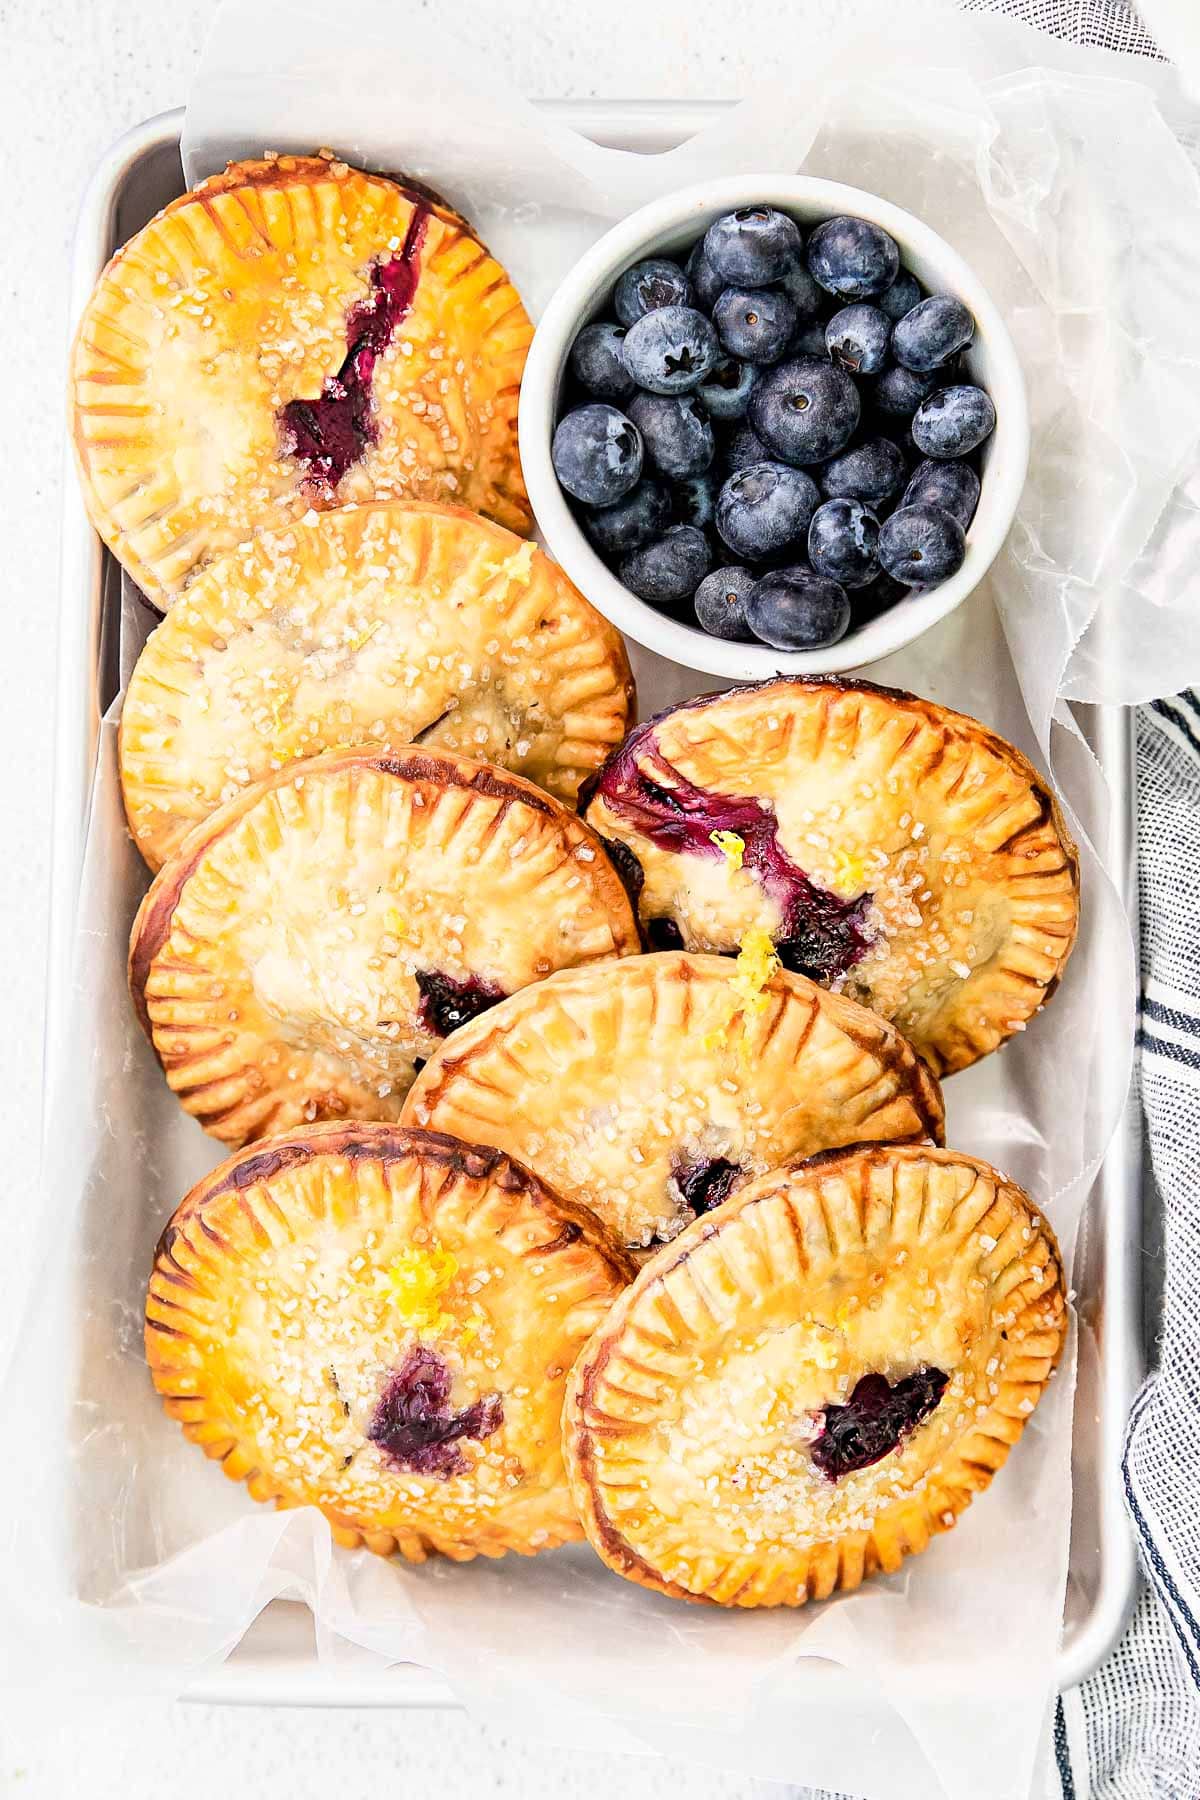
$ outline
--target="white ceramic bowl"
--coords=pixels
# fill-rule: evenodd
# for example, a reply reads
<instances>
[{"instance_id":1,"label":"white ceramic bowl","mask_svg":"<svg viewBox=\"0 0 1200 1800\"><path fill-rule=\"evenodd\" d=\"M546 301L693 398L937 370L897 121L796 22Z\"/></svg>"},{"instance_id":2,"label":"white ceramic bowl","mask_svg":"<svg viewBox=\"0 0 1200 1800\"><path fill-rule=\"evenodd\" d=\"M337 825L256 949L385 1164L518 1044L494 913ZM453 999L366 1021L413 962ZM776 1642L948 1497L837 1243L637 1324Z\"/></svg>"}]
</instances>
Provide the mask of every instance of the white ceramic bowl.
<instances>
[{"instance_id":1,"label":"white ceramic bowl","mask_svg":"<svg viewBox=\"0 0 1200 1800\"><path fill-rule=\"evenodd\" d=\"M1009 531L1024 482L1029 452L1028 406L1019 361L1001 315L971 267L920 219L872 194L823 179L766 174L698 184L653 202L619 223L593 246L559 285L536 331L526 364L519 407L520 454L531 503L548 548L591 602L629 637L680 664L731 679L759 679L774 673L830 673L861 667L907 645L960 604L983 578ZM965 359L972 378L991 393L998 424L984 448L980 504L968 533L965 562L954 577L923 593L911 595L828 649L788 653L767 646L724 641L658 611L628 590L600 558L582 531L554 474L550 448L570 346L582 325L610 310L612 286L623 270L647 255L684 253L718 216L741 206L763 202L788 212L806 227L839 213L874 220L897 240L904 263L928 290L953 293L967 305L976 320L976 335Z\"/></svg>"}]
</instances>

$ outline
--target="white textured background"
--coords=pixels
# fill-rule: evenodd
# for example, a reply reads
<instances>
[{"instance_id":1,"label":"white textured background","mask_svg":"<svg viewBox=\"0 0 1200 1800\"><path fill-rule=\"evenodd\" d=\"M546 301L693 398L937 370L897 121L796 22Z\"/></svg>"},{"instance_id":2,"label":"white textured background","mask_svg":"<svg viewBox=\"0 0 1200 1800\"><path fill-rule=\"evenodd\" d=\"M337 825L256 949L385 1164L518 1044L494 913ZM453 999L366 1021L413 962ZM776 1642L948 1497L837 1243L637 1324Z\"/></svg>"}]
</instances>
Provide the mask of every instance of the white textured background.
<instances>
[{"instance_id":1,"label":"white textured background","mask_svg":"<svg viewBox=\"0 0 1200 1800\"><path fill-rule=\"evenodd\" d=\"M35 1205L55 651L57 542L62 445L66 262L80 195L99 153L129 124L185 100L212 7L205 0L0 0L0 302L5 377L0 382L0 732L0 1122L5 1150L0 1212ZM643 1799L686 1791L690 1800L744 1800L788 1791L675 1763L556 1753L483 1731L456 1714L306 1712L99 1704L50 1695L40 1707L0 1696L0 1795L6 1800L211 1800L355 1800L361 1795L447 1800L490 1795ZM787 55L790 0L755 0L751 8L710 0L406 0L482 40L498 71L533 95L730 97L738 95L758 57ZM329 59L337 57L337 0L329 0Z\"/></svg>"}]
</instances>

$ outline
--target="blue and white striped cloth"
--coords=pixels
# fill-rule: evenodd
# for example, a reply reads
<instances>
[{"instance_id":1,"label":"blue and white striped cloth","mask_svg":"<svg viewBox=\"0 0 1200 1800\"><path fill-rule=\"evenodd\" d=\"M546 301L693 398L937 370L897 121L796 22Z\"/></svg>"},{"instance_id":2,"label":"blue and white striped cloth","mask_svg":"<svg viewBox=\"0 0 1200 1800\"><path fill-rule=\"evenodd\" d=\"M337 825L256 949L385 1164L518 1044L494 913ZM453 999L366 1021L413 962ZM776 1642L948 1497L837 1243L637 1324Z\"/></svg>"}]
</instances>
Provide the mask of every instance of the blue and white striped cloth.
<instances>
[{"instance_id":1,"label":"blue and white striped cloth","mask_svg":"<svg viewBox=\"0 0 1200 1800\"><path fill-rule=\"evenodd\" d=\"M1055 1800L1200 1800L1200 695L1189 692L1139 710L1137 754L1143 988L1140 1073L1148 1142L1164 1212L1165 1265L1156 1367L1135 1401L1128 1428L1124 1461L1125 1493L1142 1560L1146 1584L1127 1634L1114 1656L1085 1685L1062 1696L1055 1724Z\"/></svg>"}]
</instances>

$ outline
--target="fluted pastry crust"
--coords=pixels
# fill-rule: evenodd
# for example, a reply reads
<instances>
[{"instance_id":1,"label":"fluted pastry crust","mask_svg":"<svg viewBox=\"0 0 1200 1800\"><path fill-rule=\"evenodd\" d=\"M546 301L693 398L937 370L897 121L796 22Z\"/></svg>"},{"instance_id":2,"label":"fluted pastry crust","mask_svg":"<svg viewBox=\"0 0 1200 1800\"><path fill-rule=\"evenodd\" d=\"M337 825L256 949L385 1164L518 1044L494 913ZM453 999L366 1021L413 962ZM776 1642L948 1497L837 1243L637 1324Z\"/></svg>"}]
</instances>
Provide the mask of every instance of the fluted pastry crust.
<instances>
[{"instance_id":1,"label":"fluted pastry crust","mask_svg":"<svg viewBox=\"0 0 1200 1800\"><path fill-rule=\"evenodd\" d=\"M784 939L791 929L785 910L789 866L812 884L819 904L843 913L834 923L830 984L894 1022L939 1075L963 1068L1020 1031L1054 992L1074 942L1078 919L1078 859L1057 804L1031 764L1006 741L965 715L908 694L842 678L781 678L679 705L636 729L602 769L585 814L601 835L623 841L639 859L646 878L640 901L643 921L668 920L689 949L727 951L752 927ZM766 882L750 862L722 855L700 825L738 802L759 805L773 840L762 852L775 858ZM694 819L675 817L671 793L682 786ZM648 778L650 811L638 819L637 785ZM697 842L682 851L663 841L676 831Z\"/></svg>"},{"instance_id":2,"label":"fluted pastry crust","mask_svg":"<svg viewBox=\"0 0 1200 1800\"><path fill-rule=\"evenodd\" d=\"M580 1536L563 1475L558 1424L567 1369L630 1272L593 1219L493 1150L471 1148L446 1137L376 1125L309 1127L230 1159L199 1183L180 1204L157 1247L146 1304L146 1354L155 1386L186 1435L259 1501L320 1507L340 1544L421 1561L432 1551L459 1560L544 1549ZM379 1423L389 1385L415 1354L449 1385L446 1411L477 1422L427 1467L408 1467Z\"/></svg>"},{"instance_id":3,"label":"fluted pastry crust","mask_svg":"<svg viewBox=\"0 0 1200 1800\"><path fill-rule=\"evenodd\" d=\"M899 1033L862 1007L778 968L752 983L731 959L678 952L628 958L618 965L568 971L532 986L457 1031L416 1079L402 1114L405 1121L496 1144L593 1210L619 1241L637 1251L677 1235L701 1207L715 1204L750 1178L792 1157L854 1142L942 1138L944 1114L938 1083Z\"/></svg>"},{"instance_id":4,"label":"fluted pastry crust","mask_svg":"<svg viewBox=\"0 0 1200 1800\"><path fill-rule=\"evenodd\" d=\"M167 207L118 251L102 275L82 317L71 359L72 430L87 508L99 534L153 602L164 609L209 561L263 529L331 504L411 496L461 503L523 533L533 524L516 453L516 403L532 326L508 277L452 209L400 181L358 171L329 156L284 156L236 164ZM371 363L354 459L333 483L314 479L290 432L288 406L319 401L340 374L388 262L402 259L407 303Z\"/></svg>"},{"instance_id":5,"label":"fluted pastry crust","mask_svg":"<svg viewBox=\"0 0 1200 1800\"><path fill-rule=\"evenodd\" d=\"M955 1520L1006 1459L1053 1370L1067 1328L1063 1275L1053 1233L1022 1192L985 1164L953 1152L918 1147L872 1146L831 1153L763 1175L657 1255L618 1300L573 1368L563 1422L568 1472L589 1539L606 1564L635 1583L683 1598L747 1607L798 1604L856 1586L875 1571L893 1571ZM863 1377L928 1381L946 1376L941 1396L882 1458L831 1479L818 1460L834 1408L844 1407Z\"/></svg>"},{"instance_id":6,"label":"fluted pastry crust","mask_svg":"<svg viewBox=\"0 0 1200 1800\"><path fill-rule=\"evenodd\" d=\"M364 742L396 747L417 740L516 770L568 802L625 732L633 709L633 684L622 640L545 555L531 544L459 507L395 502L329 512L261 536L201 573L147 642L131 677L123 706L119 750L122 786L129 825L146 861L158 868L195 824L242 789L297 758Z\"/></svg>"},{"instance_id":7,"label":"fluted pastry crust","mask_svg":"<svg viewBox=\"0 0 1200 1800\"><path fill-rule=\"evenodd\" d=\"M198 827L153 882L135 920L130 945L130 983L135 1004L174 1092L209 1133L233 1145L319 1119L396 1119L417 1064L442 1042L435 1002L450 982L484 1004L562 967L636 952L638 931L625 889L594 834L562 805L520 778L443 752L411 747L405 751L330 751L249 788Z\"/></svg>"}]
</instances>

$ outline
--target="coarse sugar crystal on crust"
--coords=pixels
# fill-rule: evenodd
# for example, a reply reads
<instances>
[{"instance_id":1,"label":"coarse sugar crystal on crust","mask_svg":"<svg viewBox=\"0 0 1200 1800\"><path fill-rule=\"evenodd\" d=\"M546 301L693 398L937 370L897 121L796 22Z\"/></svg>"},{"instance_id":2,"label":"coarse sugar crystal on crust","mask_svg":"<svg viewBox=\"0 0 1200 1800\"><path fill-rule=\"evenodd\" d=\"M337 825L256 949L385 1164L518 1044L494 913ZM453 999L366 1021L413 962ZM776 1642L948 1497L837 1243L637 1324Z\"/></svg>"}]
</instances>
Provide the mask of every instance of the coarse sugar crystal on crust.
<instances>
[{"instance_id":1,"label":"coarse sugar crystal on crust","mask_svg":"<svg viewBox=\"0 0 1200 1800\"><path fill-rule=\"evenodd\" d=\"M941 1140L945 1115L938 1083L899 1032L865 1009L781 968L764 933L735 959L678 952L629 957L617 965L570 969L528 988L457 1031L421 1071L404 1107L403 1120L498 1145L597 1213L618 1240L639 1254L676 1236L693 1218L719 1207L746 1181L792 1156L866 1140Z\"/></svg>"},{"instance_id":2,"label":"coarse sugar crystal on crust","mask_svg":"<svg viewBox=\"0 0 1200 1800\"><path fill-rule=\"evenodd\" d=\"M360 1123L308 1127L233 1157L197 1184L176 1210L157 1247L146 1303L145 1349L155 1387L186 1435L259 1501L319 1507L339 1543L418 1561L438 1552L457 1560L543 1550L580 1536L562 1469L559 1420L567 1370L631 1271L593 1218L495 1151L470 1147L440 1135Z\"/></svg>"},{"instance_id":3,"label":"coarse sugar crystal on crust","mask_svg":"<svg viewBox=\"0 0 1200 1800\"><path fill-rule=\"evenodd\" d=\"M954 1523L1001 1467L1048 1382L1064 1342L1067 1318L1063 1273L1053 1231L1022 1191L982 1161L933 1147L871 1145L828 1153L766 1173L660 1251L614 1305L573 1368L563 1417L568 1477L590 1541L608 1566L636 1583L684 1599L741 1607L796 1605L855 1587L876 1571L892 1572Z\"/></svg>"},{"instance_id":4,"label":"coarse sugar crystal on crust","mask_svg":"<svg viewBox=\"0 0 1200 1800\"><path fill-rule=\"evenodd\" d=\"M285 770L242 792L198 827L153 882L134 921L128 962L133 1000L172 1088L185 1108L214 1136L236 1145L322 1118L396 1120L415 1071L456 1027L527 983L572 964L634 954L640 945L631 903L598 838L562 804L517 776L425 746L391 751L332 751Z\"/></svg>"},{"instance_id":5,"label":"coarse sugar crystal on crust","mask_svg":"<svg viewBox=\"0 0 1200 1800\"><path fill-rule=\"evenodd\" d=\"M454 210L414 183L362 171L326 154L239 162L166 207L114 255L84 310L70 360L71 427L85 501L99 534L153 603L163 610L211 560L266 528L331 505L410 496L464 504L523 534L533 526L517 452L516 405L532 326L508 276Z\"/></svg>"},{"instance_id":6,"label":"coarse sugar crystal on crust","mask_svg":"<svg viewBox=\"0 0 1200 1800\"><path fill-rule=\"evenodd\" d=\"M129 682L120 725L119 762L127 818L138 847L153 868L175 852L188 830L250 783L324 749L367 743L398 747L418 740L522 773L563 800L573 801L581 783L621 739L633 714L634 688L622 639L540 549L462 508L419 502L392 502L321 513L258 536L200 574L146 643Z\"/></svg>"},{"instance_id":7,"label":"coarse sugar crystal on crust","mask_svg":"<svg viewBox=\"0 0 1200 1800\"><path fill-rule=\"evenodd\" d=\"M853 997L895 1023L940 1076L965 1067L1023 1029L1056 989L1076 936L1079 900L1078 858L1055 798L1023 754L975 720L913 695L846 678L782 678L680 704L635 728L588 787L587 818L603 836L621 841L642 866L641 915L651 938L696 950L730 951L749 928L767 931L785 965Z\"/></svg>"}]
</instances>

